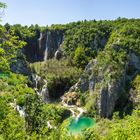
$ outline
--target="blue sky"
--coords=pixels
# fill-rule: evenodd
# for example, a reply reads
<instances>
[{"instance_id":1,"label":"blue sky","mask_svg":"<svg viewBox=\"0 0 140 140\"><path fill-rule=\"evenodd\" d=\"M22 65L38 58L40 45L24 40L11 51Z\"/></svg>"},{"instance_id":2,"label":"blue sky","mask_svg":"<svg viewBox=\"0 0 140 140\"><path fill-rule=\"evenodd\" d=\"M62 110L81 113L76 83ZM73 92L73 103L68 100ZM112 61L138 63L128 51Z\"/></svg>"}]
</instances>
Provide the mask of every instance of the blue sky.
<instances>
[{"instance_id":1,"label":"blue sky","mask_svg":"<svg viewBox=\"0 0 140 140\"><path fill-rule=\"evenodd\" d=\"M87 19L88 20L97 19L95 20L106 19L115 19L119 17L134 18L140 18L140 0L2 0L2 2L5 2L8 6L6 10L5 9L5 14L2 19L2 24L8 23L12 24L16 24L18 23L24 25L37 24L42 25L61 24L70 22L75 21Z\"/></svg>"}]
</instances>

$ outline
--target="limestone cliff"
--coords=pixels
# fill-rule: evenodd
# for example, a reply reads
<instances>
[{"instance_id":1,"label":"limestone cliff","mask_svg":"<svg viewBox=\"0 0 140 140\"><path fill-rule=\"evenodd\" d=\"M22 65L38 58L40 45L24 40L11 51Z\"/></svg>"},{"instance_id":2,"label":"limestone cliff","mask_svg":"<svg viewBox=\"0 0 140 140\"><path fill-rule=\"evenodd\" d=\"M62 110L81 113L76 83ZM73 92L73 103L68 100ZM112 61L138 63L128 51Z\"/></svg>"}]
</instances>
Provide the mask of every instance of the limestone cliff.
<instances>
[{"instance_id":1,"label":"limestone cliff","mask_svg":"<svg viewBox=\"0 0 140 140\"><path fill-rule=\"evenodd\" d=\"M75 85L70 88L70 92L79 90L84 93L85 91L89 91L89 95L93 95L96 99L96 102L93 103L94 108L101 117L110 117L112 114L114 110L118 105L120 106L124 106L129 99L129 95L127 95L125 91L126 87L126 84L134 78L140 70L140 58L133 53L129 53L127 56L127 60L121 72L123 72L121 74L116 77L118 78L112 78L112 77L108 80L106 80L104 75L105 75L106 71L108 71L109 71L108 77L110 73L110 77L111 75L111 73L109 66L108 65L105 72L101 71L101 69L102 68L98 67L98 61L95 59L90 61L88 65L86 67L84 72L81 76L79 80ZM123 97L123 101L121 100Z\"/></svg>"},{"instance_id":2,"label":"limestone cliff","mask_svg":"<svg viewBox=\"0 0 140 140\"><path fill-rule=\"evenodd\" d=\"M27 75L30 75L31 73L30 69L29 64L26 60L26 59L23 53L23 49L22 49L18 51L17 56L17 57L12 60L10 66L11 71L15 73Z\"/></svg>"},{"instance_id":3,"label":"limestone cliff","mask_svg":"<svg viewBox=\"0 0 140 140\"><path fill-rule=\"evenodd\" d=\"M61 57L60 46L63 40L63 32L58 30L52 30L54 31L47 30L43 32L40 32L40 37L38 34L35 39L29 41L28 45L24 48L26 56L27 56L28 61L33 62L42 61L46 61L44 60L50 59L54 57L56 57L58 59Z\"/></svg>"},{"instance_id":4,"label":"limestone cliff","mask_svg":"<svg viewBox=\"0 0 140 140\"><path fill-rule=\"evenodd\" d=\"M46 31L45 33L41 33L39 40L39 48L42 53L41 52L44 61L46 60L54 57L57 50L58 51L60 48L60 46L62 42L63 38L63 33L60 31Z\"/></svg>"}]
</instances>

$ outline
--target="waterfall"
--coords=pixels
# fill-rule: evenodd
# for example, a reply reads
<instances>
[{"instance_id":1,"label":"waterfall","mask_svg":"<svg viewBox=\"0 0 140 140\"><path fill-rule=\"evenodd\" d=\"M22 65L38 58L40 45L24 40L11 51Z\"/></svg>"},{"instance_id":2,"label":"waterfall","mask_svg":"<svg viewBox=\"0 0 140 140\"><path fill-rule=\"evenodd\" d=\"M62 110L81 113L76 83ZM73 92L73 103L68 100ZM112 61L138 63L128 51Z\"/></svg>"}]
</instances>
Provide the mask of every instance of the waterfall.
<instances>
[{"instance_id":1,"label":"waterfall","mask_svg":"<svg viewBox=\"0 0 140 140\"><path fill-rule=\"evenodd\" d=\"M34 80L35 84L35 88L37 89L38 87L38 83L41 79L41 77L37 75L35 75L33 74L32 76Z\"/></svg>"},{"instance_id":2,"label":"waterfall","mask_svg":"<svg viewBox=\"0 0 140 140\"><path fill-rule=\"evenodd\" d=\"M60 49L59 49L55 52L54 57L55 59L60 60L62 57L62 53Z\"/></svg>"},{"instance_id":3,"label":"waterfall","mask_svg":"<svg viewBox=\"0 0 140 140\"><path fill-rule=\"evenodd\" d=\"M75 117L76 121L78 122L79 119L81 116L85 111L84 109L81 108L76 106L76 105L68 105L67 103L65 103L65 99L66 97L63 96L61 97L62 101L61 102L63 106L63 107L66 107L67 109L71 111L72 114L72 117ZM79 113L77 114L77 112L75 110L77 110ZM77 114L77 115L76 114Z\"/></svg>"},{"instance_id":4,"label":"waterfall","mask_svg":"<svg viewBox=\"0 0 140 140\"><path fill-rule=\"evenodd\" d=\"M32 84L33 82L34 89L35 91L38 96L41 96L43 101L48 103L50 101L49 96L49 94L47 86L47 81L43 79L43 81L41 77L35 74L32 74L31 78ZM16 104L16 100L15 98L13 103L10 103L10 105L11 105L13 109L17 111L21 117L25 117L25 108L20 106ZM41 84L43 84L41 89L39 89L39 88ZM50 124L49 127L51 126ZM25 86L27 86L26 84Z\"/></svg>"},{"instance_id":5,"label":"waterfall","mask_svg":"<svg viewBox=\"0 0 140 140\"><path fill-rule=\"evenodd\" d=\"M79 113L76 118L77 123L79 119L80 118L84 111L83 109L78 107L77 109L79 112Z\"/></svg>"},{"instance_id":6,"label":"waterfall","mask_svg":"<svg viewBox=\"0 0 140 140\"><path fill-rule=\"evenodd\" d=\"M14 99L14 103L10 103L10 104L13 108L15 110L19 113L20 117L25 117L25 108L24 107L20 107L20 106L16 104L16 99Z\"/></svg>"},{"instance_id":7,"label":"waterfall","mask_svg":"<svg viewBox=\"0 0 140 140\"><path fill-rule=\"evenodd\" d=\"M46 61L48 57L48 50L50 47L49 38L50 32L47 32L46 37L45 52L44 53L44 61Z\"/></svg>"},{"instance_id":8,"label":"waterfall","mask_svg":"<svg viewBox=\"0 0 140 140\"><path fill-rule=\"evenodd\" d=\"M43 44L44 52L44 56L43 60L46 61L46 60L54 57L55 55L55 53L60 55L60 50L63 39L63 34L61 32L57 31L46 31L46 32L43 36L42 38L46 39L45 40Z\"/></svg>"},{"instance_id":9,"label":"waterfall","mask_svg":"<svg viewBox=\"0 0 140 140\"><path fill-rule=\"evenodd\" d=\"M40 36L38 40L39 44L39 48L41 51L42 56L43 55L42 58L45 62L46 61L48 57L48 48L50 47L49 42L49 32L44 33L40 32ZM43 54L42 54L42 53L43 53Z\"/></svg>"},{"instance_id":10,"label":"waterfall","mask_svg":"<svg viewBox=\"0 0 140 140\"><path fill-rule=\"evenodd\" d=\"M16 109L19 113L21 117L25 117L25 114L24 107L20 107L19 105L16 105Z\"/></svg>"},{"instance_id":11,"label":"waterfall","mask_svg":"<svg viewBox=\"0 0 140 140\"><path fill-rule=\"evenodd\" d=\"M36 91L37 95L41 96L43 101L48 102L50 101L48 88L47 87L47 81L44 79L43 79L39 76L35 74L32 74L32 81L34 84L34 90Z\"/></svg>"},{"instance_id":12,"label":"waterfall","mask_svg":"<svg viewBox=\"0 0 140 140\"><path fill-rule=\"evenodd\" d=\"M58 39L57 37L57 49L54 54L55 59L59 60L62 56L61 47L62 47L63 37L59 37ZM59 32L57 32L57 36L59 36Z\"/></svg>"},{"instance_id":13,"label":"waterfall","mask_svg":"<svg viewBox=\"0 0 140 140\"><path fill-rule=\"evenodd\" d=\"M45 79L44 82L46 84L43 85L40 93L42 97L45 102L49 102L50 101L49 97L49 93L47 85L47 81Z\"/></svg>"}]
</instances>

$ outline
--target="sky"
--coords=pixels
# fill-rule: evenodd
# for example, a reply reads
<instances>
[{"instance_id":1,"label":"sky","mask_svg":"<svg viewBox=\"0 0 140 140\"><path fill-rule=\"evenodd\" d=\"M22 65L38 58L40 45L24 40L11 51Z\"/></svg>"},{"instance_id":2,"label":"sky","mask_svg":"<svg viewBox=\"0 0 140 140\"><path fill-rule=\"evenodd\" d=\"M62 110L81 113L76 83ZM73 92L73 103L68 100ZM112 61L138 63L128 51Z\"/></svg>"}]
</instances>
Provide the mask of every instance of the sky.
<instances>
[{"instance_id":1,"label":"sky","mask_svg":"<svg viewBox=\"0 0 140 140\"><path fill-rule=\"evenodd\" d=\"M7 4L7 9L5 10L5 14L3 15L1 24L4 24L8 22L10 24L19 24L26 25L37 24L41 26L44 26L54 24L63 24L75 21L84 20L84 19L89 20L94 20L92 19L98 20L102 20L107 19L105 20L111 19L115 19L119 17L132 18L140 18L140 0L3 0L1 1Z\"/></svg>"}]
</instances>

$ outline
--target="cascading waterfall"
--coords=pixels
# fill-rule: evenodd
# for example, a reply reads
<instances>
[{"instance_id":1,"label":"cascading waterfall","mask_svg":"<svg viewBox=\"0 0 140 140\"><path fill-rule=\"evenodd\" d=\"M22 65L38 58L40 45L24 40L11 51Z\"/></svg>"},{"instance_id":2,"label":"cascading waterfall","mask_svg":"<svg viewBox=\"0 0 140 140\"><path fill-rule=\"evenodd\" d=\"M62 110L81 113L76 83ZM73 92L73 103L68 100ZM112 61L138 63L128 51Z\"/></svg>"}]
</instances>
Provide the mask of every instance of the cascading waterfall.
<instances>
[{"instance_id":1,"label":"cascading waterfall","mask_svg":"<svg viewBox=\"0 0 140 140\"><path fill-rule=\"evenodd\" d=\"M32 74L32 82L36 84L33 84L36 86L34 88L37 94L43 98L41 99L45 102L49 102L50 101L49 96L49 92L47 86L47 80L43 79L39 76L35 74ZM39 89L40 81L42 85L43 84L42 86L41 84L41 89Z\"/></svg>"},{"instance_id":2,"label":"cascading waterfall","mask_svg":"<svg viewBox=\"0 0 140 140\"><path fill-rule=\"evenodd\" d=\"M63 39L63 33L59 31L47 31L43 33L40 33L40 38L38 39L39 43L39 47L42 51L43 55L43 60L46 61L48 59L54 58L56 54L60 55L60 49Z\"/></svg>"},{"instance_id":3,"label":"cascading waterfall","mask_svg":"<svg viewBox=\"0 0 140 140\"><path fill-rule=\"evenodd\" d=\"M50 101L49 97L49 93L47 85L47 81L45 79L44 82L45 83L42 88L40 93L43 98L43 99L45 102L49 102Z\"/></svg>"},{"instance_id":4,"label":"cascading waterfall","mask_svg":"<svg viewBox=\"0 0 140 140\"><path fill-rule=\"evenodd\" d=\"M32 74L32 78L34 83L35 83L35 88L34 86L35 90L35 92L38 88L38 83L41 79L41 77L35 74Z\"/></svg>"},{"instance_id":5,"label":"cascading waterfall","mask_svg":"<svg viewBox=\"0 0 140 140\"><path fill-rule=\"evenodd\" d=\"M65 100L64 96L60 98L63 100L61 101L63 106L66 107L67 107L67 110L68 108L71 112L72 114L72 118L73 117L76 119L77 123L79 119L85 111L85 110L81 108L76 106L77 105L67 105L69 104L65 103ZM75 111L76 109L79 113L77 115L77 112Z\"/></svg>"},{"instance_id":6,"label":"cascading waterfall","mask_svg":"<svg viewBox=\"0 0 140 140\"><path fill-rule=\"evenodd\" d=\"M19 113L20 117L25 117L25 108L20 106L16 104L16 99L14 99L14 103L10 103L10 104L13 108L15 110Z\"/></svg>"},{"instance_id":7,"label":"cascading waterfall","mask_svg":"<svg viewBox=\"0 0 140 140\"><path fill-rule=\"evenodd\" d=\"M63 40L63 37L60 37L61 38L57 38L57 46L58 46L57 50L56 50L54 55L55 59L58 59L58 61L61 57L61 48ZM58 36L59 36L59 32L57 32Z\"/></svg>"},{"instance_id":8,"label":"cascading waterfall","mask_svg":"<svg viewBox=\"0 0 140 140\"><path fill-rule=\"evenodd\" d=\"M35 74L32 74L32 81L34 84L34 90L35 90L37 95L41 96L43 101L48 103L49 101L49 94L47 86L47 81L45 80L43 80L43 84L44 83L40 91L38 88L39 86L39 82L42 81L41 77ZM22 107L16 104L16 99L14 99L14 103L10 103L10 104L14 109L15 110L18 112L21 117L25 117L25 110L24 106Z\"/></svg>"},{"instance_id":9,"label":"cascading waterfall","mask_svg":"<svg viewBox=\"0 0 140 140\"><path fill-rule=\"evenodd\" d=\"M19 105L16 105L16 109L19 113L21 117L25 117L25 111L24 107L20 107Z\"/></svg>"},{"instance_id":10,"label":"cascading waterfall","mask_svg":"<svg viewBox=\"0 0 140 140\"><path fill-rule=\"evenodd\" d=\"M43 79L41 79L41 77L35 74L33 74L32 77L32 79L35 84L35 90L38 95L41 96L43 101L47 103L49 103L50 102L49 93L47 86L47 80ZM47 125L49 129L52 129L57 127L51 125L50 121L47 121ZM43 85L40 91L38 88L38 87L40 83L40 82L44 84Z\"/></svg>"},{"instance_id":11,"label":"cascading waterfall","mask_svg":"<svg viewBox=\"0 0 140 140\"><path fill-rule=\"evenodd\" d=\"M84 111L83 109L78 107L77 109L79 112L79 113L76 118L77 123L79 119L82 115Z\"/></svg>"}]
</instances>

